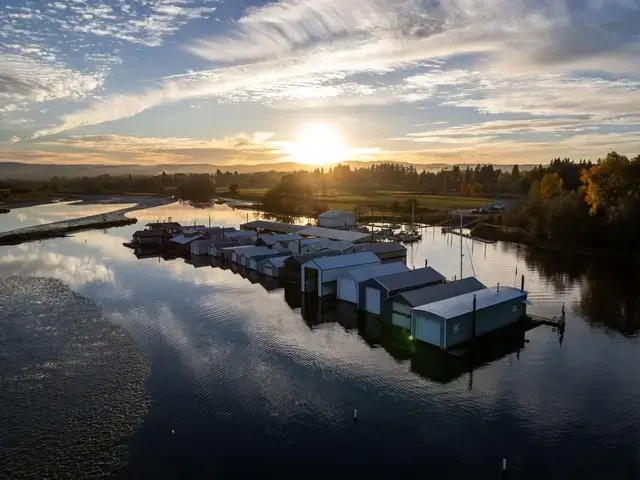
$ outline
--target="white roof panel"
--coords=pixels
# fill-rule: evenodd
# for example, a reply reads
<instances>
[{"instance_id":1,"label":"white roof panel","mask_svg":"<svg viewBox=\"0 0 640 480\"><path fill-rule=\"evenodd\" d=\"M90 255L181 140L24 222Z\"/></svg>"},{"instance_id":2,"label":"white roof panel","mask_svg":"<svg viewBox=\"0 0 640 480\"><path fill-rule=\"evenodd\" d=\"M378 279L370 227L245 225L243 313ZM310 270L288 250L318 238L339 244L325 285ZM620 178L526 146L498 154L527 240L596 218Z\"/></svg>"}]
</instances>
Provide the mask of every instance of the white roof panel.
<instances>
[{"instance_id":1,"label":"white roof panel","mask_svg":"<svg viewBox=\"0 0 640 480\"><path fill-rule=\"evenodd\" d=\"M355 242L371 239L371 234L367 233L358 232L342 230L331 229L319 227L308 227L296 232L300 235L305 236L312 236L324 238L328 238L334 240L341 240Z\"/></svg>"},{"instance_id":2,"label":"white roof panel","mask_svg":"<svg viewBox=\"0 0 640 480\"><path fill-rule=\"evenodd\" d=\"M338 210L329 210L319 215L319 218L333 218L343 216L351 216L354 215L346 211Z\"/></svg>"},{"instance_id":3,"label":"white roof panel","mask_svg":"<svg viewBox=\"0 0 640 480\"><path fill-rule=\"evenodd\" d=\"M476 295L476 310L478 310L502 303L520 297L525 297L528 292L522 292L518 289L510 287L501 286L499 290L495 287L493 287L449 298L413 308L412 310L427 312L442 318L448 319L458 317L473 311L473 296Z\"/></svg>"},{"instance_id":4,"label":"white roof panel","mask_svg":"<svg viewBox=\"0 0 640 480\"><path fill-rule=\"evenodd\" d=\"M409 269L403 262L390 262L392 263L380 264L376 264L368 265L350 270L340 277L349 278L357 282L361 282L365 280L379 276L409 271Z\"/></svg>"},{"instance_id":5,"label":"white roof panel","mask_svg":"<svg viewBox=\"0 0 640 480\"><path fill-rule=\"evenodd\" d=\"M316 258L304 264L304 266L316 267L323 270L327 270L346 267L363 265L373 263L380 263L380 259L374 254L369 252L360 253Z\"/></svg>"}]
</instances>

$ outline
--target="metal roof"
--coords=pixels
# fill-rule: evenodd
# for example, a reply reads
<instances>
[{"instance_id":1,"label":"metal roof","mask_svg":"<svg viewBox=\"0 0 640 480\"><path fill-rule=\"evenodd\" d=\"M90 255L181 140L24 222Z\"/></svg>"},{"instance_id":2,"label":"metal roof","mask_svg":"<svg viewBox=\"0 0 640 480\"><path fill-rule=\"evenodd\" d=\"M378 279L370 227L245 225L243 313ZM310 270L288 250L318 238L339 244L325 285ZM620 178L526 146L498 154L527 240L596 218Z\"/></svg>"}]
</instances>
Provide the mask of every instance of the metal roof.
<instances>
[{"instance_id":1,"label":"metal roof","mask_svg":"<svg viewBox=\"0 0 640 480\"><path fill-rule=\"evenodd\" d=\"M425 287L400 293L392 298L403 300L413 307L443 300L447 298L453 297L481 290L487 287L479 281L474 276L459 280Z\"/></svg>"},{"instance_id":2,"label":"metal roof","mask_svg":"<svg viewBox=\"0 0 640 480\"><path fill-rule=\"evenodd\" d=\"M445 319L455 318L473 311L473 296L476 295L476 310L487 308L507 301L526 296L527 292L522 292L517 288L501 286L499 290L495 287L484 289L435 302L413 308L412 310L424 311Z\"/></svg>"},{"instance_id":3,"label":"metal roof","mask_svg":"<svg viewBox=\"0 0 640 480\"><path fill-rule=\"evenodd\" d=\"M371 233L366 233L342 230L331 229L319 227L307 227L296 232L299 234L305 236L312 236L324 238L328 238L334 240L342 240L356 242L371 239Z\"/></svg>"},{"instance_id":4,"label":"metal roof","mask_svg":"<svg viewBox=\"0 0 640 480\"><path fill-rule=\"evenodd\" d=\"M382 242L378 243L373 243L359 244L354 247L354 252L360 252L369 251L376 254L381 254L399 252L403 252L406 254L407 250L405 246L400 244L396 242Z\"/></svg>"},{"instance_id":5,"label":"metal roof","mask_svg":"<svg viewBox=\"0 0 640 480\"><path fill-rule=\"evenodd\" d=\"M183 226L179 223L175 222L154 222L146 224L146 226L150 227L163 228L180 228Z\"/></svg>"},{"instance_id":6,"label":"metal roof","mask_svg":"<svg viewBox=\"0 0 640 480\"><path fill-rule=\"evenodd\" d=\"M262 220L257 220L240 225L240 229L251 229L268 230L277 232L282 233L295 233L302 229L307 228L299 225L286 224L278 222L274 222Z\"/></svg>"},{"instance_id":7,"label":"metal roof","mask_svg":"<svg viewBox=\"0 0 640 480\"><path fill-rule=\"evenodd\" d=\"M408 271L410 269L402 262L392 262L390 263L369 265L347 271L340 277L345 278L349 278L357 282L361 282L372 278L384 275L395 274Z\"/></svg>"},{"instance_id":8,"label":"metal roof","mask_svg":"<svg viewBox=\"0 0 640 480\"><path fill-rule=\"evenodd\" d=\"M251 237L258 238L258 234L256 232L252 231L233 231L227 232L225 229L224 236L225 237L230 238Z\"/></svg>"},{"instance_id":9,"label":"metal roof","mask_svg":"<svg viewBox=\"0 0 640 480\"><path fill-rule=\"evenodd\" d=\"M295 261L298 265L302 265L315 258L330 257L342 255L341 251L327 250L329 251L314 252L316 253L298 254L293 255L288 259L291 263Z\"/></svg>"},{"instance_id":10,"label":"metal roof","mask_svg":"<svg viewBox=\"0 0 640 480\"><path fill-rule=\"evenodd\" d=\"M318 218L333 218L342 216L346 215L351 216L353 216L353 214L349 212L340 210L329 210L319 215Z\"/></svg>"},{"instance_id":11,"label":"metal roof","mask_svg":"<svg viewBox=\"0 0 640 480\"><path fill-rule=\"evenodd\" d=\"M267 247L259 246L249 246L251 247L238 252L238 256L244 256L248 258L249 257L265 254L273 253L273 250Z\"/></svg>"},{"instance_id":12,"label":"metal roof","mask_svg":"<svg viewBox=\"0 0 640 480\"><path fill-rule=\"evenodd\" d=\"M267 262L271 263L274 267L279 268L283 267L284 265L285 260L286 260L291 257L289 256L291 255L287 255L283 256L280 256L268 258L262 261L261 263L265 263Z\"/></svg>"},{"instance_id":13,"label":"metal roof","mask_svg":"<svg viewBox=\"0 0 640 480\"><path fill-rule=\"evenodd\" d=\"M287 241L292 241L301 239L300 235L296 234L288 234L272 235L260 234L259 237L265 244L271 246L278 242Z\"/></svg>"},{"instance_id":14,"label":"metal roof","mask_svg":"<svg viewBox=\"0 0 640 480\"><path fill-rule=\"evenodd\" d=\"M226 251L230 251L241 252L246 249L252 248L256 248L255 245L242 245L238 246L232 246L220 249Z\"/></svg>"},{"instance_id":15,"label":"metal roof","mask_svg":"<svg viewBox=\"0 0 640 480\"><path fill-rule=\"evenodd\" d=\"M145 230L143 231L136 231L133 235L133 237L154 237L165 236L166 234L165 232L158 230Z\"/></svg>"},{"instance_id":16,"label":"metal roof","mask_svg":"<svg viewBox=\"0 0 640 480\"><path fill-rule=\"evenodd\" d=\"M324 270L328 270L376 263L376 264L380 263L380 259L374 254L370 252L359 253L336 256L330 256L313 259L303 265L313 268L314 267Z\"/></svg>"},{"instance_id":17,"label":"metal roof","mask_svg":"<svg viewBox=\"0 0 640 480\"><path fill-rule=\"evenodd\" d=\"M397 274L381 276L376 278L377 282L389 291L400 290L431 283L443 282L446 278L430 266L417 269Z\"/></svg>"},{"instance_id":18,"label":"metal roof","mask_svg":"<svg viewBox=\"0 0 640 480\"><path fill-rule=\"evenodd\" d=\"M176 243L178 244L185 245L201 238L203 237L201 235L193 236L179 235L175 237L170 239L170 242Z\"/></svg>"}]
</instances>

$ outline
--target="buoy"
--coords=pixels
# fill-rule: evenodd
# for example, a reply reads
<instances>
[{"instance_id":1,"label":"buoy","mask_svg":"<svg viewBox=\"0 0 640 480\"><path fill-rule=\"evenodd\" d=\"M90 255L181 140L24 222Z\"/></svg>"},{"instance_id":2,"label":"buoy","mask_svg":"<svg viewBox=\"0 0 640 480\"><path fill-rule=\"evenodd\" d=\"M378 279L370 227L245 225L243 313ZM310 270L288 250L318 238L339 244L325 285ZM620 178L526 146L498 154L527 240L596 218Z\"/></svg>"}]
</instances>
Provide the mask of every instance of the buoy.
<instances>
[{"instance_id":1,"label":"buoy","mask_svg":"<svg viewBox=\"0 0 640 480\"><path fill-rule=\"evenodd\" d=\"M358 419L357 418L358 413L357 409L354 409L353 415L354 421Z\"/></svg>"},{"instance_id":2,"label":"buoy","mask_svg":"<svg viewBox=\"0 0 640 480\"><path fill-rule=\"evenodd\" d=\"M175 433L174 429L171 429L172 434L176 434Z\"/></svg>"}]
</instances>

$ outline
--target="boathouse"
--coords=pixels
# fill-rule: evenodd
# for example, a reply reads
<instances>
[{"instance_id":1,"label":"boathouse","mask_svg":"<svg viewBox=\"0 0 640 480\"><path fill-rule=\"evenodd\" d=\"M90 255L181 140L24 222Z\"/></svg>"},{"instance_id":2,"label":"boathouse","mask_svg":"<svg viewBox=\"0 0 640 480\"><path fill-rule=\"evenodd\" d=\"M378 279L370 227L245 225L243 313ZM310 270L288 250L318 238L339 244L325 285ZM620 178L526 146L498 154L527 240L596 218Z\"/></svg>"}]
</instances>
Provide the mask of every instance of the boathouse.
<instances>
[{"instance_id":1,"label":"boathouse","mask_svg":"<svg viewBox=\"0 0 640 480\"><path fill-rule=\"evenodd\" d=\"M209 242L208 249L208 255L214 257L220 256L220 250L226 248L233 247L241 245L237 238L221 238L217 239L214 239Z\"/></svg>"},{"instance_id":2,"label":"boathouse","mask_svg":"<svg viewBox=\"0 0 640 480\"><path fill-rule=\"evenodd\" d=\"M411 315L411 309L420 306L465 294L474 292L485 289L487 287L474 277L470 277L459 280L415 289L402 292L390 297L383 301L382 308L382 315L386 317L390 316L393 324L408 330L410 329Z\"/></svg>"},{"instance_id":3,"label":"boathouse","mask_svg":"<svg viewBox=\"0 0 640 480\"><path fill-rule=\"evenodd\" d=\"M318 224L320 227L335 228L341 228L354 226L356 223L356 218L354 214L346 211L338 210L330 210L318 216Z\"/></svg>"},{"instance_id":4,"label":"boathouse","mask_svg":"<svg viewBox=\"0 0 640 480\"><path fill-rule=\"evenodd\" d=\"M317 292L319 298L335 293L337 285L337 279L345 272L352 269L369 265L380 264L380 259L374 254L370 252L363 252L352 254L342 255L334 257L326 257L316 258L305 263L302 267L302 280L301 290L304 292Z\"/></svg>"},{"instance_id":5,"label":"boathouse","mask_svg":"<svg viewBox=\"0 0 640 480\"><path fill-rule=\"evenodd\" d=\"M354 246L353 252L356 253L369 251L377 255L383 263L388 262L403 261L406 265L407 254L407 250L405 246L396 242L380 242L378 243L367 243Z\"/></svg>"},{"instance_id":6,"label":"boathouse","mask_svg":"<svg viewBox=\"0 0 640 480\"><path fill-rule=\"evenodd\" d=\"M392 263L368 265L360 268L351 269L343 273L337 280L337 298L343 301L358 304L359 294L359 285L365 281L378 276L383 276L391 274L397 274L401 272L406 272L410 269L402 262L390 262Z\"/></svg>"},{"instance_id":7,"label":"boathouse","mask_svg":"<svg viewBox=\"0 0 640 480\"><path fill-rule=\"evenodd\" d=\"M339 251L328 250L320 252L301 254L295 254L285 260L284 266L281 270L281 278L292 283L301 283L302 275L303 265L309 261L316 258L328 257L341 255L343 253Z\"/></svg>"},{"instance_id":8,"label":"boathouse","mask_svg":"<svg viewBox=\"0 0 640 480\"><path fill-rule=\"evenodd\" d=\"M284 252L272 250L268 253L256 254L247 254L246 267L250 270L259 272L259 267L261 262L267 259L282 256Z\"/></svg>"},{"instance_id":9,"label":"boathouse","mask_svg":"<svg viewBox=\"0 0 640 480\"><path fill-rule=\"evenodd\" d=\"M159 230L169 234L178 233L182 231L182 227L180 223L174 222L156 222L147 224L148 230Z\"/></svg>"},{"instance_id":10,"label":"boathouse","mask_svg":"<svg viewBox=\"0 0 640 480\"><path fill-rule=\"evenodd\" d=\"M411 320L410 327L411 335L416 339L446 349L507 326L516 323L526 314L527 296L526 291L510 287L497 286L427 304L411 309Z\"/></svg>"},{"instance_id":11,"label":"boathouse","mask_svg":"<svg viewBox=\"0 0 640 480\"><path fill-rule=\"evenodd\" d=\"M258 271L262 274L270 277L279 278L282 270L287 259L290 258L290 255L283 256L271 257L261 261L259 265Z\"/></svg>"},{"instance_id":12,"label":"boathouse","mask_svg":"<svg viewBox=\"0 0 640 480\"><path fill-rule=\"evenodd\" d=\"M133 235L132 240L134 245L158 245L162 244L167 241L171 236L163 231L157 230L145 230L143 231L136 231Z\"/></svg>"},{"instance_id":13,"label":"boathouse","mask_svg":"<svg viewBox=\"0 0 640 480\"><path fill-rule=\"evenodd\" d=\"M238 263L239 257L243 250L252 249L256 249L255 245L251 244L252 245L247 245L233 246L220 249L220 255L225 261L229 261L233 263Z\"/></svg>"},{"instance_id":14,"label":"boathouse","mask_svg":"<svg viewBox=\"0 0 640 480\"><path fill-rule=\"evenodd\" d=\"M360 285L359 300L358 304L359 308L373 314L382 315L382 302L388 298L405 291L432 285L436 285L445 282L445 277L431 267L426 267L399 273L375 277L361 283Z\"/></svg>"},{"instance_id":15,"label":"boathouse","mask_svg":"<svg viewBox=\"0 0 640 480\"><path fill-rule=\"evenodd\" d=\"M294 234L278 234L274 235L268 234L260 234L255 244L258 246L266 246L272 248L278 243L282 243L287 244L293 241L299 240L301 239L300 235Z\"/></svg>"},{"instance_id":16,"label":"boathouse","mask_svg":"<svg viewBox=\"0 0 640 480\"><path fill-rule=\"evenodd\" d=\"M240 266L248 267L248 259L256 255L261 255L273 253L273 250L267 247L261 246L252 246L252 247L238 251L236 263Z\"/></svg>"}]
</instances>

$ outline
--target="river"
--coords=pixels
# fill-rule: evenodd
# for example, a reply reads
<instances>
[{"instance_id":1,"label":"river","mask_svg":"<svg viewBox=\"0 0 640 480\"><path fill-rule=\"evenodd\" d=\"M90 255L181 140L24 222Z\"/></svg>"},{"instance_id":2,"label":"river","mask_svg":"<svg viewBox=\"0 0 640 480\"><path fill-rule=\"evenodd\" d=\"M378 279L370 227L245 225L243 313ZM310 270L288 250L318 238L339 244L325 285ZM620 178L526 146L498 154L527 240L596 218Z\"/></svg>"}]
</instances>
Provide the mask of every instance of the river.
<instances>
[{"instance_id":1,"label":"river","mask_svg":"<svg viewBox=\"0 0 640 480\"><path fill-rule=\"evenodd\" d=\"M508 459L509 478L527 479L608 478L638 478L640 471L640 286L633 265L597 264L589 259L539 251L502 243L487 245L464 240L463 276L474 274L485 284L519 285L523 273L534 315L555 316L566 306L567 326L563 336L546 325L526 332L520 342L501 345L503 351L484 362L461 370L411 343L403 331L374 320L352 322L340 314L302 313L295 296L281 288L268 289L228 270L204 266L197 268L183 260L137 259L123 244L141 224L170 217L175 221L233 226L258 217L258 213L218 206L208 210L173 204L135 212L140 224L103 231L80 232L72 237L0 248L0 276L40 276L60 278L76 292L94 301L109 320L130 332L151 368L145 385L151 404L136 433L124 440L130 452L126 466L119 471L119 478L230 478L252 473L267 476L382 477L407 473L436 478L500 478L503 457ZM450 279L460 275L460 237L442 234L439 229L423 229L423 241L409 246L408 266L429 264ZM0 231L54 217L71 205L22 208L0 218ZM357 424L351 416L358 409Z\"/></svg>"}]
</instances>

